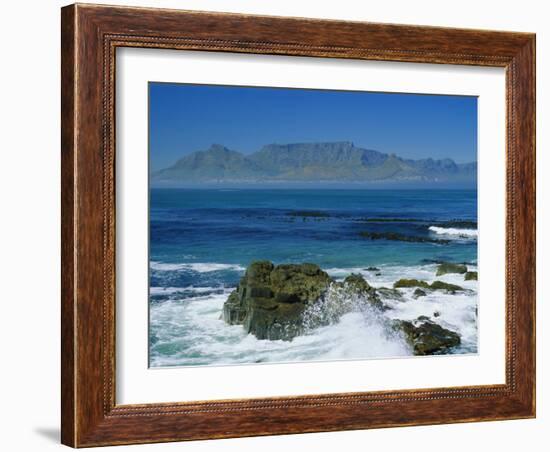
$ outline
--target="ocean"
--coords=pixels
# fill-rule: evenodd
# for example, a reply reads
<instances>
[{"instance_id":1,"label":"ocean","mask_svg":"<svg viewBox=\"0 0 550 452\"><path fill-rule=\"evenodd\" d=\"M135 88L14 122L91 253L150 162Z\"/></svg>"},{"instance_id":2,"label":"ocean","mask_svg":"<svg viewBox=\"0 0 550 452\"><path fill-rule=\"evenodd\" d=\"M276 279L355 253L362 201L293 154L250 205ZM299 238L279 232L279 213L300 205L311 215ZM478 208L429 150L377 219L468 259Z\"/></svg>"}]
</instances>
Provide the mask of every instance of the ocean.
<instances>
[{"instance_id":1,"label":"ocean","mask_svg":"<svg viewBox=\"0 0 550 452\"><path fill-rule=\"evenodd\" d=\"M317 264L336 280L353 273L361 273L373 287L391 287L399 278L415 278L433 282L438 262L466 263L469 271L477 271L477 190L435 190L299 189L168 189L152 188L150 192L150 228L149 363L151 367L244 364L344 359L392 358L413 355L410 346L388 326L392 319L412 320L424 314L444 327L461 334L461 344L450 353L477 353L477 281L464 281L464 275L446 274L436 279L460 285L468 290L452 294L434 290L418 300L413 297L413 289L402 289L405 301L387 300L390 309L378 315L366 315L361 311L347 313L335 324L321 327L291 341L259 340L245 332L242 326L226 324L220 317L224 301L237 285L248 265L255 260L270 260L276 264L309 262ZM415 241L402 241L402 237L413 237Z\"/></svg>"}]
</instances>

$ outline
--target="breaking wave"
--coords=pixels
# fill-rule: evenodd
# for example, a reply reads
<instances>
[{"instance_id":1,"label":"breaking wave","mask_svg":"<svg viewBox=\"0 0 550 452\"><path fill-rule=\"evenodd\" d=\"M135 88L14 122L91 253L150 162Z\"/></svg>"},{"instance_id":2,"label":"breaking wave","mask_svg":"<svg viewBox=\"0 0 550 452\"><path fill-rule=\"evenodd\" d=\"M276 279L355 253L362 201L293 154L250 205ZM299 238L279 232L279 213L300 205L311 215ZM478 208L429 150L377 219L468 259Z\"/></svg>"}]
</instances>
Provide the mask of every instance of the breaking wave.
<instances>
[{"instance_id":1,"label":"breaking wave","mask_svg":"<svg viewBox=\"0 0 550 452\"><path fill-rule=\"evenodd\" d=\"M260 340L245 331L241 325L228 325L221 318L222 307L233 288L195 287L180 288L181 292L194 292L190 297L179 295L177 287L153 288L159 294L169 292L172 296L165 301L150 304L150 365L154 367L222 365L351 359L393 358L412 355L412 350L401 335L391 327L393 320L412 320L424 315L446 328L459 333L461 337L461 346L453 353L477 353L477 281L464 281L463 275L449 274L436 278L447 282L457 284L469 290L454 294L437 291L429 292L421 299L414 298L414 288L400 289L401 298L383 300L391 309L381 312L371 308L360 300L352 299L342 299L342 293L334 288L307 313L305 320L306 334L298 336L291 341L273 340ZM373 287L391 287L395 280L406 277L422 279L431 282L435 279L436 264L415 266L401 266L381 265L378 272L361 268L332 268L327 270L333 277L340 279L351 273L361 273ZM315 324L318 316L331 317L331 313L336 313L322 327L308 328L308 323ZM343 315L338 312L342 306L347 306ZM476 266L469 266L469 270L476 270Z\"/></svg>"},{"instance_id":2,"label":"breaking wave","mask_svg":"<svg viewBox=\"0 0 550 452\"><path fill-rule=\"evenodd\" d=\"M244 271L246 267L236 264L212 263L167 263L152 261L150 261L150 269L161 271L168 271L189 270L201 273L205 273L225 270Z\"/></svg>"},{"instance_id":3,"label":"breaking wave","mask_svg":"<svg viewBox=\"0 0 550 452\"><path fill-rule=\"evenodd\" d=\"M478 237L478 233L477 229L468 229L450 228L446 228L435 226L429 226L429 230L435 233L440 235L455 236L460 238L475 239Z\"/></svg>"}]
</instances>

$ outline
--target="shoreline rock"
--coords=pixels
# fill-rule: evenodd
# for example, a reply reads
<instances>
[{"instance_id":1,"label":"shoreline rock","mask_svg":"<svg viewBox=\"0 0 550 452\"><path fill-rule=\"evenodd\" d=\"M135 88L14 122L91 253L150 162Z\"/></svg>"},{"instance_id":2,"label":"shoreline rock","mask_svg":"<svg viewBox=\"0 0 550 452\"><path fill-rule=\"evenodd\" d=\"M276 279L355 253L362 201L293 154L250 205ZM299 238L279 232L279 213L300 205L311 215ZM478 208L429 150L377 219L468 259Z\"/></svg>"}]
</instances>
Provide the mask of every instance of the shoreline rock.
<instances>
[{"instance_id":1,"label":"shoreline rock","mask_svg":"<svg viewBox=\"0 0 550 452\"><path fill-rule=\"evenodd\" d=\"M393 287L396 288L407 288L418 287L428 289L430 288L430 285L426 282L421 280L413 279L408 279L402 278L404 279L400 279L394 283Z\"/></svg>"},{"instance_id":2,"label":"shoreline rock","mask_svg":"<svg viewBox=\"0 0 550 452\"><path fill-rule=\"evenodd\" d=\"M379 295L385 299L404 301L402 292L395 288L380 287L376 289L378 295Z\"/></svg>"},{"instance_id":3,"label":"shoreline rock","mask_svg":"<svg viewBox=\"0 0 550 452\"><path fill-rule=\"evenodd\" d=\"M440 290L445 290L449 292L453 293L457 291L462 291L465 289L460 286L454 284L448 283L441 281L435 280L430 286L431 289Z\"/></svg>"},{"instance_id":4,"label":"shoreline rock","mask_svg":"<svg viewBox=\"0 0 550 452\"><path fill-rule=\"evenodd\" d=\"M363 270L366 270L364 271L374 272L378 272L382 271L378 268L373 266L370 266Z\"/></svg>"},{"instance_id":5,"label":"shoreline rock","mask_svg":"<svg viewBox=\"0 0 550 452\"><path fill-rule=\"evenodd\" d=\"M410 321L395 321L394 327L405 335L405 338L413 350L414 355L419 356L445 354L451 349L460 345L461 341L459 334L450 330L444 328L431 320L425 316L419 316L416 320Z\"/></svg>"},{"instance_id":6,"label":"shoreline rock","mask_svg":"<svg viewBox=\"0 0 550 452\"><path fill-rule=\"evenodd\" d=\"M436 273L436 276L440 276L451 273L460 274L464 274L468 271L466 265L462 264L458 264L450 263L445 262L438 265Z\"/></svg>"},{"instance_id":7,"label":"shoreline rock","mask_svg":"<svg viewBox=\"0 0 550 452\"><path fill-rule=\"evenodd\" d=\"M381 301L376 289L369 284L361 275L352 273L344 279L343 283L333 283L343 288L346 293L345 295L349 298L358 297L367 302L372 306L379 309L385 309L384 305Z\"/></svg>"},{"instance_id":8,"label":"shoreline rock","mask_svg":"<svg viewBox=\"0 0 550 452\"><path fill-rule=\"evenodd\" d=\"M279 340L291 340L309 329L335 322L344 314L356 308L371 308L381 310L388 309L381 300L376 290L360 274L351 274L342 281L336 282L316 264L307 263L301 264L282 264L276 266L268 261L255 261L248 267L237 288L229 296L223 306L222 319L227 323L233 325L243 325L245 331L260 339Z\"/></svg>"},{"instance_id":9,"label":"shoreline rock","mask_svg":"<svg viewBox=\"0 0 550 452\"><path fill-rule=\"evenodd\" d=\"M449 292L463 291L465 289L460 286L453 284L437 280L429 284L426 281L414 279L400 279L394 283L393 288L417 288L437 290L445 290Z\"/></svg>"},{"instance_id":10,"label":"shoreline rock","mask_svg":"<svg viewBox=\"0 0 550 452\"><path fill-rule=\"evenodd\" d=\"M296 336L305 334L312 329L337 322L344 314L358 310L368 315L377 315L390 308L382 300L403 301L403 294L398 288L416 288L412 297L417 298L427 295L427 290L446 290L450 292L464 289L459 286L439 281L429 284L425 281L413 279L402 279L395 282L393 288L374 288L359 274L350 274L342 281L335 281L317 265L312 263L275 265L269 261L256 261L249 265L237 288L231 292L223 306L222 319L230 325L242 325L245 331L259 339L292 341ZM412 321L396 320L386 320L395 330L400 332L411 346L415 355L441 354L460 344L460 336L436 323L428 317L421 316Z\"/></svg>"},{"instance_id":11,"label":"shoreline rock","mask_svg":"<svg viewBox=\"0 0 550 452\"><path fill-rule=\"evenodd\" d=\"M478 272L476 271L469 271L464 274L464 280L466 281L473 280L477 281L478 279Z\"/></svg>"},{"instance_id":12,"label":"shoreline rock","mask_svg":"<svg viewBox=\"0 0 550 452\"><path fill-rule=\"evenodd\" d=\"M316 302L327 289L332 280L329 275L314 264L287 264L276 266L268 261L258 261L252 263L241 280L237 289L232 292L223 306L223 319L230 324L242 324L247 332L253 334L259 339L266 339L275 340L280 339L289 340L302 333L301 317L308 304Z\"/></svg>"}]
</instances>

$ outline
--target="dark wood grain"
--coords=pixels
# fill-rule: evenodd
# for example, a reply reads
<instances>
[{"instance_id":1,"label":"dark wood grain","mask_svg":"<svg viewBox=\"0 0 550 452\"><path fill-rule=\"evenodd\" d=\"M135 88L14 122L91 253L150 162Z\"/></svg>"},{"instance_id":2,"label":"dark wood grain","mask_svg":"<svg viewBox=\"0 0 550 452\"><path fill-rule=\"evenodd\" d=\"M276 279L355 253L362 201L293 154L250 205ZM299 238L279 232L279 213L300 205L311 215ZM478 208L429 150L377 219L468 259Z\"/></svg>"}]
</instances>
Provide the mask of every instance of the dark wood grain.
<instances>
[{"instance_id":1,"label":"dark wood grain","mask_svg":"<svg viewBox=\"0 0 550 452\"><path fill-rule=\"evenodd\" d=\"M74 252L75 248L74 231L74 189L75 127L75 64L74 52L75 48L74 8L66 8L62 10L61 48L61 70L62 74L61 89L62 95L61 102L62 120L61 141L61 217L62 236L61 245L62 264L61 279L61 300L62 304L61 317L61 389L62 393L61 410L63 417L61 432L61 439L64 444L75 444L75 401L77 389L74 384L75 370L74 352L75 338L75 324L74 319L76 315L74 289Z\"/></svg>"},{"instance_id":2,"label":"dark wood grain","mask_svg":"<svg viewBox=\"0 0 550 452\"><path fill-rule=\"evenodd\" d=\"M62 443L76 447L337 430L523 418L535 416L535 40L532 34L288 18L87 5L72 5L62 9ZM114 73L116 48L123 46L378 60L505 67L506 71L507 138L506 151L507 172L506 265L506 384L500 385L219 401L120 406L115 404L115 208Z\"/></svg>"}]
</instances>

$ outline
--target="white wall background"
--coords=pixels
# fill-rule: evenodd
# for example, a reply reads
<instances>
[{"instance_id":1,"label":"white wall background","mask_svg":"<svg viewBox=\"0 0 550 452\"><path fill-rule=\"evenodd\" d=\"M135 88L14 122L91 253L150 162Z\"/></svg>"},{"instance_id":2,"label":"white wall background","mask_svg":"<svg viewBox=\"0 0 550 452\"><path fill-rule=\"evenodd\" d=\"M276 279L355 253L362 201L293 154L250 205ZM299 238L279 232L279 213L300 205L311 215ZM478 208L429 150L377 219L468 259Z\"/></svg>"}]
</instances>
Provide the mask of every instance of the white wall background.
<instances>
[{"instance_id":1,"label":"white wall background","mask_svg":"<svg viewBox=\"0 0 550 452\"><path fill-rule=\"evenodd\" d=\"M0 306L1 363L0 384L0 448L10 451L36 451L59 450L59 368L60 218L59 97L59 30L61 1L29 0L6 2L2 6L0 90L1 183L2 211L0 226ZM459 2L388 0L383 2L280 0L271 3L258 0L144 0L112 0L119 4L280 15L478 28L537 32L537 39L538 225L538 416L536 420L513 421L270 437L123 447L115 450L262 451L313 449L320 451L390 450L425 451L440 449L450 452L482 447L501 452L523 449L531 451L547 450L541 441L550 428L548 377L548 354L549 336L544 330L550 320L550 309L544 305L547 289L542 285L549 266L543 259L550 250L547 232L550 228L548 209L550 182L544 175L550 168L548 148L549 132L542 125L549 124L550 34L547 24L550 17L543 2L534 0L496 1L463 0Z\"/></svg>"}]
</instances>

